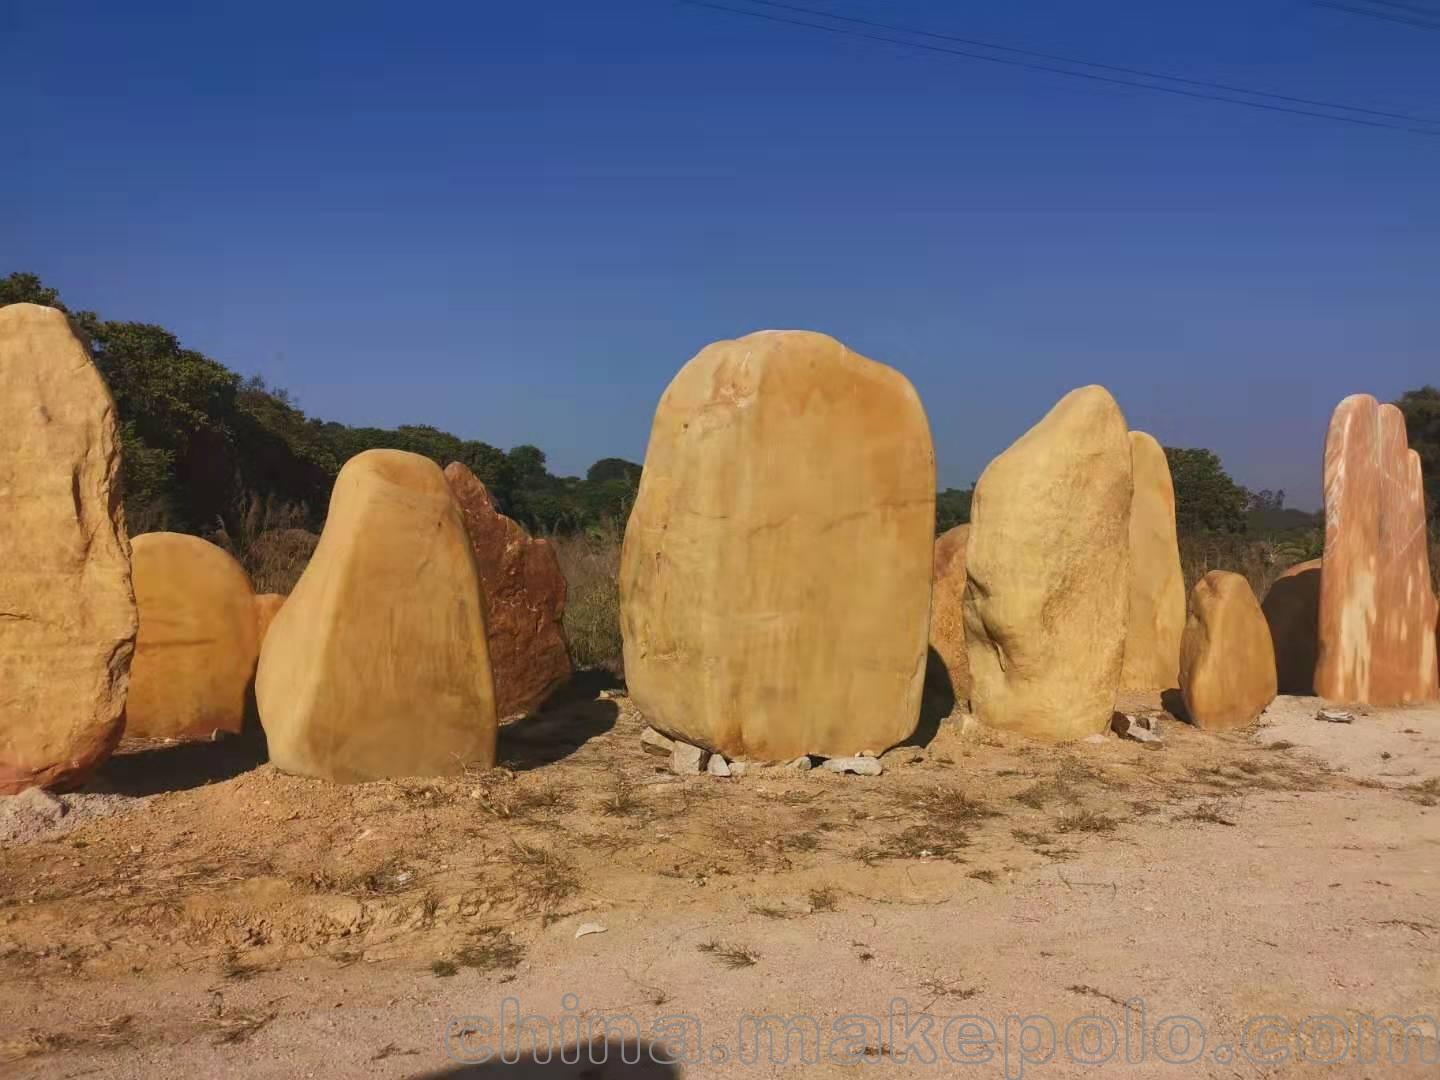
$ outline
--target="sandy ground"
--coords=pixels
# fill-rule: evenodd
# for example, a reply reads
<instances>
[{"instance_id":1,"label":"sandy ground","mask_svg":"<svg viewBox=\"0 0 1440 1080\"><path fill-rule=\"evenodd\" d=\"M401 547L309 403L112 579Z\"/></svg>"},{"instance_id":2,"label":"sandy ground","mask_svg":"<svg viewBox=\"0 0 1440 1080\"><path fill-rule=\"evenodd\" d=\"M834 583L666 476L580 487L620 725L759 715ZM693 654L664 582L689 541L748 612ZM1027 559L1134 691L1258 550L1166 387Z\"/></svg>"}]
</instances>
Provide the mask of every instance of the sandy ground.
<instances>
[{"instance_id":1,"label":"sandy ground","mask_svg":"<svg viewBox=\"0 0 1440 1080\"><path fill-rule=\"evenodd\" d=\"M1391 1040L1397 1017L1440 1012L1440 709L1373 710L1345 726L1316 721L1316 699L1280 698L1253 731L1211 736L1162 716L1162 749L1114 739L1057 749L943 720L911 764L891 757L881 778L759 769L737 779L673 778L639 748L640 721L623 697L590 696L506 729L500 751L509 769L469 778L338 787L276 773L247 742L130 748L109 766L100 789L137 802L132 810L0 847L0 1074L18 1077L698 1077L885 1074L1012 1076L1435 1076L1440 1042ZM682 1064L622 1063L564 1065L559 1054L624 1036L675 1016L653 1054L688 1056ZM550 1062L456 1064L513 1049L518 1012L549 1024L556 1055ZM767 1014L794 1020L800 1037L775 1049L741 1018ZM949 1062L990 1049L994 1060L968 1069ZM1115 1051L1103 1069L1073 1057ZM1046 1064L1047 1027L1060 1045Z\"/></svg>"}]
</instances>

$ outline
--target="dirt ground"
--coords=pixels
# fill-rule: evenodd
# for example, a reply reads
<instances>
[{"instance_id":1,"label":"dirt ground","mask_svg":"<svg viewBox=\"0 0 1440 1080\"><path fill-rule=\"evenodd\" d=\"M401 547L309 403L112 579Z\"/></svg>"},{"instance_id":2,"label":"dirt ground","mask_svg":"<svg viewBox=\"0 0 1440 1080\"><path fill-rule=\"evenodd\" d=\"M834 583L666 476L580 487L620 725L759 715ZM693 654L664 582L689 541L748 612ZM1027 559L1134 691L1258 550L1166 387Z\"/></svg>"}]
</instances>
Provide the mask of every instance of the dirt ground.
<instances>
[{"instance_id":1,"label":"dirt ground","mask_svg":"<svg viewBox=\"0 0 1440 1080\"><path fill-rule=\"evenodd\" d=\"M1392 1016L1440 1015L1440 708L1368 711L1346 726L1316 720L1316 699L1280 698L1253 731L1206 735L1162 714L1160 749L1114 738L1058 748L986 732L956 715L930 727L923 749L890 756L880 778L754 768L741 778L674 778L639 746L641 721L622 694L589 693L503 731L500 771L471 777L341 787L277 773L248 741L125 748L97 783L109 811L0 848L0 1074L18 1077L607 1077L850 1076L868 1066L921 1075L1096 1075L1064 1042L1086 1015L1129 1039L1100 1076L1435 1076L1440 1047L1433 1038L1398 1039L1409 1060L1356 1064L1399 1030ZM558 1048L594 1047L679 1015L693 1019L681 1065L624 1062L562 1064ZM979 1069L927 1062L914 1024L964 1016L1013 1036ZM515 1009L550 1023L558 1051L550 1063L472 1064L516 1041ZM746 1056L745 1015L800 1018L788 1062ZM1182 1015L1204 1025L1204 1052L1188 1066L1173 1037ZM1333 1032L1303 1021L1324 1014L1354 1033L1334 1065ZM828 1034L846 1014L857 1020L844 1061ZM1056 1025L1057 1054L1046 1064L1044 1023ZM1253 1017L1284 1025L1251 1042ZM1123 707L1160 712L1160 700L1133 699Z\"/></svg>"}]
</instances>

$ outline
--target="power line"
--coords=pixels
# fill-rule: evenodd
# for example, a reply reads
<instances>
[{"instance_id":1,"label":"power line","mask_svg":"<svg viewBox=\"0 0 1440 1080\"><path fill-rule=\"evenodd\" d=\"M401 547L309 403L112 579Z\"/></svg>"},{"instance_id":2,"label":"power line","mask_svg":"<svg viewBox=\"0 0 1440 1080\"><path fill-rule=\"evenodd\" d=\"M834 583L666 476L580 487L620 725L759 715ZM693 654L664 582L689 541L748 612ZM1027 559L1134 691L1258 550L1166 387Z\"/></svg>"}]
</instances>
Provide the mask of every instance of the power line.
<instances>
[{"instance_id":1,"label":"power line","mask_svg":"<svg viewBox=\"0 0 1440 1080\"><path fill-rule=\"evenodd\" d=\"M777 0L747 0L752 4L798 12L831 20L984 48L1007 53L1203 88L1241 94L1294 104L1341 110L1411 123L1440 124L1440 120L1430 120L1412 115L1252 89L1235 85L1176 76L1135 68L1085 60L1063 55L1018 48L989 41L846 16Z\"/></svg>"},{"instance_id":2,"label":"power line","mask_svg":"<svg viewBox=\"0 0 1440 1080\"><path fill-rule=\"evenodd\" d=\"M1424 19L1409 17L1394 13L1358 7L1329 0L1310 0L1314 6L1327 8L1411 26L1440 31L1440 21L1428 21Z\"/></svg>"},{"instance_id":3,"label":"power line","mask_svg":"<svg viewBox=\"0 0 1440 1080\"><path fill-rule=\"evenodd\" d=\"M1102 83L1160 92L1194 99L1215 101L1257 109L1429 136L1440 136L1440 130L1405 126L1385 122L1241 99L1118 78L1043 64L955 49L818 23L809 22L768 13L732 7L707 0L676 0L681 3L769 21L948 55L958 56L1017 68L1047 72ZM1408 123L1440 123L1433 121L1403 117Z\"/></svg>"},{"instance_id":4,"label":"power line","mask_svg":"<svg viewBox=\"0 0 1440 1080\"><path fill-rule=\"evenodd\" d=\"M1430 7L1401 2L1397 0L1364 0L1372 6L1377 5L1399 9L1423 16L1440 18L1440 8Z\"/></svg>"}]
</instances>

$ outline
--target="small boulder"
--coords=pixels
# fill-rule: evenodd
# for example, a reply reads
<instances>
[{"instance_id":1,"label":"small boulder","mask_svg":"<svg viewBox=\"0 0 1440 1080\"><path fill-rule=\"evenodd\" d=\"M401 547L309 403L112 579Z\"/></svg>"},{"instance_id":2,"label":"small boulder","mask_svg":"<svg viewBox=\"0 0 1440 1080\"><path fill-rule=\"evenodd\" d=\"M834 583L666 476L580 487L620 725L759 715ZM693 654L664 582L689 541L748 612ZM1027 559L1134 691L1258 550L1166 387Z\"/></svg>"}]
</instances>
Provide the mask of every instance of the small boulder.
<instances>
[{"instance_id":1,"label":"small boulder","mask_svg":"<svg viewBox=\"0 0 1440 1080\"><path fill-rule=\"evenodd\" d=\"M730 777L732 773L730 766L722 755L718 754L712 754L708 761L706 771L711 775L717 777Z\"/></svg>"},{"instance_id":2,"label":"small boulder","mask_svg":"<svg viewBox=\"0 0 1440 1080\"><path fill-rule=\"evenodd\" d=\"M884 768L879 759L872 757L855 757L829 758L822 763L822 768L836 773L848 773L865 776L877 776L883 774Z\"/></svg>"},{"instance_id":3,"label":"small boulder","mask_svg":"<svg viewBox=\"0 0 1440 1080\"><path fill-rule=\"evenodd\" d=\"M450 463L443 472L460 508L485 596L488 640L499 717L503 718L533 710L571 676L571 664L562 628L567 588L554 547L545 539L532 537L522 526L497 510L484 483L461 463Z\"/></svg>"},{"instance_id":4,"label":"small boulder","mask_svg":"<svg viewBox=\"0 0 1440 1080\"><path fill-rule=\"evenodd\" d=\"M676 742L648 725L641 733L641 742L642 750L652 755L669 758Z\"/></svg>"},{"instance_id":5,"label":"small boulder","mask_svg":"<svg viewBox=\"0 0 1440 1080\"><path fill-rule=\"evenodd\" d=\"M672 747L670 765L671 771L678 775L699 775L704 769L708 752L701 748L687 742L675 741Z\"/></svg>"},{"instance_id":6,"label":"small boulder","mask_svg":"<svg viewBox=\"0 0 1440 1080\"><path fill-rule=\"evenodd\" d=\"M134 585L139 616L139 628L127 704L126 734L152 738L194 738L220 732L239 733L243 726L249 689L254 675L258 653L255 599L244 570L228 552L196 536L158 531L137 536L132 543Z\"/></svg>"},{"instance_id":7,"label":"small boulder","mask_svg":"<svg viewBox=\"0 0 1440 1080\"><path fill-rule=\"evenodd\" d=\"M457 506L441 471L430 459L402 451L371 450L350 459L337 476L323 533L313 557L267 633L256 680L256 698L272 761L283 770L347 783L392 777L449 775L494 765L497 725L486 635L484 601L471 547Z\"/></svg>"},{"instance_id":8,"label":"small boulder","mask_svg":"<svg viewBox=\"0 0 1440 1080\"><path fill-rule=\"evenodd\" d=\"M1275 659L1268 626L1246 578L1228 571L1212 571L1199 581L1192 592L1181 656L1180 687L1188 716L1195 726L1207 730L1226 730L1244 726L1254 721L1277 695Z\"/></svg>"},{"instance_id":9,"label":"small boulder","mask_svg":"<svg viewBox=\"0 0 1440 1080\"><path fill-rule=\"evenodd\" d=\"M1314 559L1291 567L1271 584L1261 607L1270 630L1276 658L1278 692L1286 694L1309 695L1314 693L1315 668L1318 654L1318 624L1322 559Z\"/></svg>"},{"instance_id":10,"label":"small boulder","mask_svg":"<svg viewBox=\"0 0 1440 1080\"><path fill-rule=\"evenodd\" d=\"M935 540L930 631L930 646L939 661L938 670L927 669L927 678L933 684L926 688L939 695L948 692L955 702L968 701L970 677L965 638L963 601L966 584L966 547L971 526L963 523L943 533ZM938 685L943 678L945 685Z\"/></svg>"},{"instance_id":11,"label":"small boulder","mask_svg":"<svg viewBox=\"0 0 1440 1080\"><path fill-rule=\"evenodd\" d=\"M801 755L787 763L784 767L793 771L808 771L813 767L813 763L811 759L808 755Z\"/></svg>"}]
</instances>

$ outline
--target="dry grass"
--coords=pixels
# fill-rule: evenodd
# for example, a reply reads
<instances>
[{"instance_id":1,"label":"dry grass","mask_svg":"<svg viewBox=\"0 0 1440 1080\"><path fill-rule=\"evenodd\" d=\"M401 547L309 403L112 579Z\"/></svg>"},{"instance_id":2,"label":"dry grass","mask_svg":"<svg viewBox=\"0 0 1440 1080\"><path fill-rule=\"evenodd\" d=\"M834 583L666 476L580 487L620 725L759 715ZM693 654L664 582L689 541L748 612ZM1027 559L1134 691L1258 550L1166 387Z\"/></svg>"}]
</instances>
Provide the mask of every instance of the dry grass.
<instances>
[{"instance_id":1,"label":"dry grass","mask_svg":"<svg viewBox=\"0 0 1440 1080\"><path fill-rule=\"evenodd\" d=\"M1113 818L1087 809L1057 818L1053 827L1058 833L1102 833L1114 831L1120 822Z\"/></svg>"},{"instance_id":2,"label":"dry grass","mask_svg":"<svg viewBox=\"0 0 1440 1080\"><path fill-rule=\"evenodd\" d=\"M1176 820L1189 821L1205 824L1214 824L1233 827L1237 823L1224 816L1223 807L1219 802L1203 803L1188 812L1178 816Z\"/></svg>"},{"instance_id":3,"label":"dry grass","mask_svg":"<svg viewBox=\"0 0 1440 1080\"><path fill-rule=\"evenodd\" d=\"M580 891L580 881L575 865L563 856L551 850L519 841L512 841L510 852L512 864L511 882L516 891L521 910L527 913L539 915L543 923L548 924L556 918L559 905Z\"/></svg>"},{"instance_id":4,"label":"dry grass","mask_svg":"<svg viewBox=\"0 0 1440 1080\"><path fill-rule=\"evenodd\" d=\"M507 970L515 968L525 956L525 948L499 927L488 927L478 931L454 953L453 961L456 966L484 971L502 969Z\"/></svg>"},{"instance_id":5,"label":"dry grass","mask_svg":"<svg viewBox=\"0 0 1440 1080\"><path fill-rule=\"evenodd\" d=\"M590 531L551 538L567 583L567 597L564 618L564 628L574 663L578 669L605 669L617 675L623 675L622 639L620 629L618 582L622 533L617 523L607 523Z\"/></svg>"},{"instance_id":6,"label":"dry grass","mask_svg":"<svg viewBox=\"0 0 1440 1080\"><path fill-rule=\"evenodd\" d=\"M232 554L247 572L257 593L289 594L311 558L319 537L306 529L310 516L305 506L257 496L252 494L234 517L234 526L227 527L222 521L207 538Z\"/></svg>"},{"instance_id":7,"label":"dry grass","mask_svg":"<svg viewBox=\"0 0 1440 1080\"><path fill-rule=\"evenodd\" d=\"M812 912L833 912L838 910L838 893L831 887L822 887L809 890L808 899Z\"/></svg>"},{"instance_id":8,"label":"dry grass","mask_svg":"<svg viewBox=\"0 0 1440 1080\"><path fill-rule=\"evenodd\" d=\"M730 969L738 969L754 966L760 958L760 954L747 946L728 944L712 940L696 946L699 952L709 955L718 963Z\"/></svg>"}]
</instances>

